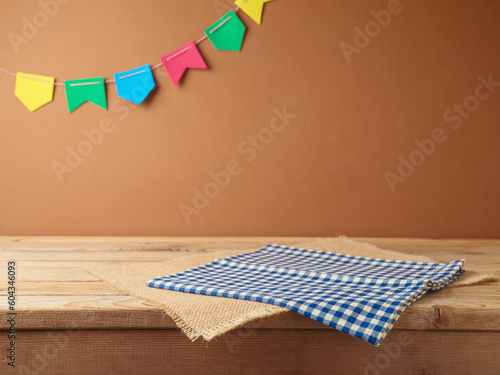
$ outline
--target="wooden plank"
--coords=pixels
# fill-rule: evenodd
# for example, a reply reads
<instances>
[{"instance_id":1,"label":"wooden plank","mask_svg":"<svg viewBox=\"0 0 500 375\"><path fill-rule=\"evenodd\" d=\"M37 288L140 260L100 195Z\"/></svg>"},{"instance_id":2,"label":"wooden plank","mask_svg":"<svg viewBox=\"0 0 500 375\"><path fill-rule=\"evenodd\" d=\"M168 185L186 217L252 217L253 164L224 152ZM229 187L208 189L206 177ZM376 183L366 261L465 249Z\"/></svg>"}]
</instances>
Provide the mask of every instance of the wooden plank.
<instances>
[{"instance_id":1,"label":"wooden plank","mask_svg":"<svg viewBox=\"0 0 500 375\"><path fill-rule=\"evenodd\" d=\"M105 251L69 251L65 250L51 251L7 251L3 253L5 259L21 260L26 262L31 261L51 261L55 262L80 261L92 262L99 261L111 261L115 262L134 261L159 261L171 259L182 256L187 256L202 252L212 252L225 250L229 248L235 248L232 246L225 246L219 245L208 249L185 251L129 251L117 252L113 250ZM387 245L385 248L392 250L429 256L440 261L448 261L459 258L465 258L467 265L477 267L486 266L490 268L497 267L500 271L500 247L492 246L480 248L457 249L453 247L438 246L428 247L422 246L415 248L404 245ZM490 260L485 264L484 260L485 256Z\"/></svg>"},{"instance_id":2,"label":"wooden plank","mask_svg":"<svg viewBox=\"0 0 500 375\"><path fill-rule=\"evenodd\" d=\"M112 295L90 296L86 295L70 296L55 295L57 296L19 296L16 306L17 320L17 330L23 331L33 329L60 329L77 328L81 329L154 328L176 328L176 325L171 318L166 315L164 311L157 306L149 302L133 297L121 295ZM4 298L1 298L0 315L5 316L7 308ZM0 319L0 330L9 328L6 319Z\"/></svg>"},{"instance_id":3,"label":"wooden plank","mask_svg":"<svg viewBox=\"0 0 500 375\"><path fill-rule=\"evenodd\" d=\"M471 374L496 375L500 366L500 332L462 332L392 331L378 348L343 333L332 330L247 330L229 333L210 343L191 342L184 336L173 330L138 330L92 331L73 330L61 331L28 331L18 336L16 369L9 368L3 363L2 373L11 374L67 375L142 374L190 374L209 375L232 374L244 375L257 374L309 374L373 374Z\"/></svg>"},{"instance_id":4,"label":"wooden plank","mask_svg":"<svg viewBox=\"0 0 500 375\"><path fill-rule=\"evenodd\" d=\"M111 255L109 255L90 257L86 257L84 261L72 260L60 260L50 261L50 268L46 260L27 260L18 261L21 268L19 273L19 277L31 281L38 280L38 272L54 281L61 280L67 280L67 277L76 276L72 274L68 267L71 268L84 279L89 278L84 271L76 269L86 264L95 264L106 265L119 264L123 262L135 262L164 261L164 256L151 260L148 254L139 257L140 259L119 258L120 261L111 260L109 261L95 260L95 258L100 259L104 257L110 259ZM450 256L450 249L438 253L430 251L424 247L420 247L417 251L420 254L430 256L440 261L447 261L453 258L466 258L466 269L472 269L486 273L495 273L500 274L500 248L486 248L483 253L473 253L469 251L462 252L456 251ZM405 251L399 246L392 246L392 250ZM2 273L0 276L0 280L5 280L6 274ZM180 253L186 256L193 255L193 253ZM489 261L485 263L484 258L487 257ZM44 258L38 255L38 259ZM173 255L174 258L180 255ZM65 278L64 274L68 275Z\"/></svg>"},{"instance_id":5,"label":"wooden plank","mask_svg":"<svg viewBox=\"0 0 500 375\"><path fill-rule=\"evenodd\" d=\"M248 249L267 243L291 244L315 240L315 238L188 238L179 237L87 238L47 238L17 237L0 240L2 255L14 256L18 262L18 309L19 351L17 373L83 374L136 373L158 374L173 373L219 374L302 373L396 374L405 373L467 373L496 374L500 364L500 283L458 288L451 288L429 293L406 310L379 349L295 313L289 312L250 323L240 330L233 331L210 343L192 343L179 331L171 318L158 306L120 293L77 268L86 264L110 264L154 262L203 252L237 248ZM466 258L466 268L488 273L500 271L500 240L361 239L387 249L430 256L440 261ZM5 285L0 285L0 314L6 313ZM411 338L411 345L398 345L398 335L407 332ZM0 329L8 329L6 319L0 319Z\"/></svg>"},{"instance_id":6,"label":"wooden plank","mask_svg":"<svg viewBox=\"0 0 500 375\"><path fill-rule=\"evenodd\" d=\"M293 244L312 240L318 240L318 238L305 238L301 239L279 238L249 239L245 241L237 241L233 239L221 242L205 241L194 241L190 237L181 242L158 240L152 240L148 242L135 240L127 241L123 240L107 241L74 240L70 242L34 240L14 242L0 239L0 250L5 251L66 251L82 251L86 252L97 251L200 251L212 251L228 249L247 249L258 248L269 243ZM383 248L404 249L413 254L417 248L424 247L432 251L433 247L436 251L448 247L454 247L455 249L475 247L479 249L486 247L500 247L500 241L492 240L474 242L470 241L448 241L426 240L395 241L388 239L367 239L366 242L373 243Z\"/></svg>"},{"instance_id":7,"label":"wooden plank","mask_svg":"<svg viewBox=\"0 0 500 375\"><path fill-rule=\"evenodd\" d=\"M79 285L71 286L72 290L80 290L78 294L70 295L66 289L55 291L48 284L35 295L19 295L17 307L24 314L23 323L19 329L36 329L63 328L78 323L79 327L85 329L97 328L104 329L112 329L123 326L120 311L127 310L128 319L138 321L145 318L142 328L155 328L162 325L164 318L158 313L162 309L155 305L132 297L126 296L115 290L106 288L98 295L86 294L86 288L91 284L101 289L105 283L85 283L72 283L81 285L81 290ZM395 329L459 330L500 331L500 294L491 292L491 284L459 288L450 288L428 293L408 308L395 325ZM258 327L301 329L311 328L322 329L327 327L294 313L287 313L258 322ZM6 312L7 306L6 299L0 299L0 311ZM101 316L97 321L89 321L86 314ZM5 328L8 323L0 321L0 329ZM57 326L53 326L54 316L57 316ZM151 316L146 315L144 310L151 310ZM30 311L29 315L23 312Z\"/></svg>"},{"instance_id":8,"label":"wooden plank","mask_svg":"<svg viewBox=\"0 0 500 375\"><path fill-rule=\"evenodd\" d=\"M239 243L271 243L275 240L286 243L296 243L306 241L313 241L320 237L287 237L279 236L251 237L211 236L193 236L189 237L175 236L133 236L129 237L125 236L37 236L0 236L0 242L10 243L23 242L34 242L61 243L65 244L70 243L125 243L131 242L154 243L160 242L183 243L189 242L202 243L213 243L217 244L230 242Z\"/></svg>"},{"instance_id":9,"label":"wooden plank","mask_svg":"<svg viewBox=\"0 0 500 375\"><path fill-rule=\"evenodd\" d=\"M103 310L109 310L109 311L126 309L127 310L137 310L150 309L151 307L158 308L155 304L127 295L74 295L70 296L64 295L55 295L51 296L43 295L33 295L29 296L21 296L16 305L16 311L35 311L46 312L54 311L79 312L83 310L90 312L97 312ZM5 312L7 307L6 299L0 298L0 312Z\"/></svg>"},{"instance_id":10,"label":"wooden plank","mask_svg":"<svg viewBox=\"0 0 500 375\"><path fill-rule=\"evenodd\" d=\"M84 295L64 296L59 295L51 296L39 296L23 296L18 299L17 310L20 323L17 329L22 330L53 329L65 329L69 327L77 327L81 329L100 329L139 328L134 325L140 322L140 328L176 328L176 324L159 306L137 298L128 296L107 295L95 296ZM249 327L289 329L287 328L308 329L330 329L329 327L293 312L287 312L276 316L249 323ZM2 298L0 305L0 314L4 314L8 311L6 302ZM3 318L0 322L0 329L8 329L8 324Z\"/></svg>"},{"instance_id":11,"label":"wooden plank","mask_svg":"<svg viewBox=\"0 0 500 375\"><path fill-rule=\"evenodd\" d=\"M439 257L450 256L466 258L471 255L478 256L484 256L486 255L495 257L498 261L500 258L497 251L500 251L500 246L464 246L460 247L456 246L448 246L444 244L438 245L423 245L415 246L408 244L384 244L384 248L411 254L426 255L432 257L441 256Z\"/></svg>"},{"instance_id":12,"label":"wooden plank","mask_svg":"<svg viewBox=\"0 0 500 375\"><path fill-rule=\"evenodd\" d=\"M57 282L50 281L34 282L23 282L21 281L17 283L16 292L17 296L29 296L34 295L41 296L64 295L68 296L83 295L90 295L94 296L107 295L126 295L110 285L106 282L98 281L83 282L79 281ZM0 296L7 296L8 284L5 283L0 286Z\"/></svg>"},{"instance_id":13,"label":"wooden plank","mask_svg":"<svg viewBox=\"0 0 500 375\"><path fill-rule=\"evenodd\" d=\"M106 261L121 262L140 261L144 262L155 261L164 261L172 259L195 254L195 252L185 252L155 251L151 252L145 251L130 251L126 252L104 251L95 252L61 251L48 251L44 252L32 251L6 251L2 253L4 259L13 260L18 262L29 261L42 261L48 263L54 261L77 261L81 262Z\"/></svg>"},{"instance_id":14,"label":"wooden plank","mask_svg":"<svg viewBox=\"0 0 500 375\"><path fill-rule=\"evenodd\" d=\"M479 246L477 247L488 246L500 246L500 239L435 239L413 238L405 238L403 237L399 238L377 237L357 237L353 240L364 242L372 243L376 245L385 245L389 246L396 245L425 246L437 245L439 246L462 247Z\"/></svg>"},{"instance_id":15,"label":"wooden plank","mask_svg":"<svg viewBox=\"0 0 500 375\"><path fill-rule=\"evenodd\" d=\"M199 252L208 251L213 251L213 249L245 249L253 247L258 248L266 244L265 242L259 243L255 243L251 242L247 243L229 242L222 243L184 242L180 243L159 241L150 243L133 241L129 242L73 242L69 243L61 242L39 242L35 241L15 242L0 242L0 248L4 251L17 251L21 252L26 251L60 251L67 252L71 251L78 252L109 251L118 251L122 252L133 251L168 251L172 252L183 251L195 251Z\"/></svg>"},{"instance_id":16,"label":"wooden plank","mask_svg":"<svg viewBox=\"0 0 500 375\"><path fill-rule=\"evenodd\" d=\"M69 243L118 243L123 245L123 243L156 243L160 242L173 243L187 243L187 242L212 244L229 243L255 244L266 243L278 243L289 244L312 241L324 238L325 237L237 237L223 236L201 237L188 237L136 236L134 237L92 236L0 236L0 243L10 244L9 243L29 242L57 244L59 243L65 246ZM433 239L411 238L364 237L354 237L353 239L358 241L379 244L395 245L400 244L408 244L412 246L423 245L443 244L447 246L500 246L500 239Z\"/></svg>"},{"instance_id":17,"label":"wooden plank","mask_svg":"<svg viewBox=\"0 0 500 375\"><path fill-rule=\"evenodd\" d=\"M63 266L53 266L54 264L52 261L50 267L45 266L41 267L41 262L36 266L32 267L32 266L27 267L24 261L20 266L21 267L18 273L17 278L19 282L30 282L53 281L63 282L74 281L88 282L89 281L99 281L99 279L78 267L69 267L65 265ZM46 266L46 263L42 264Z\"/></svg>"},{"instance_id":18,"label":"wooden plank","mask_svg":"<svg viewBox=\"0 0 500 375\"><path fill-rule=\"evenodd\" d=\"M406 311L414 307L433 309L436 306L446 306L455 309L473 309L479 311L483 310L489 312L500 311L500 306L499 281L495 283L455 288L446 288L436 291L429 291L420 299L411 305ZM44 305L37 306L38 300L34 297L38 296L64 294L73 299L77 299L79 295L93 295L97 297L104 294L120 293L114 288L103 282L28 282L20 283L19 292L24 293L23 303L30 303L32 308L38 308ZM5 301L0 300L0 306L5 306ZM2 286L0 289L5 290L7 286ZM43 304L43 298L39 302Z\"/></svg>"},{"instance_id":19,"label":"wooden plank","mask_svg":"<svg viewBox=\"0 0 500 375\"><path fill-rule=\"evenodd\" d=\"M469 247L441 246L423 246L413 247L407 244L387 245L383 246L386 249L412 254L428 256L441 262L446 262L458 259L465 259L465 269L469 269L485 273L494 273L500 276L500 246L487 246L481 247L473 246Z\"/></svg>"},{"instance_id":20,"label":"wooden plank","mask_svg":"<svg viewBox=\"0 0 500 375\"><path fill-rule=\"evenodd\" d=\"M123 262L138 263L142 261L162 261L164 257L155 257L159 253L174 257L192 255L197 252L153 251L149 250L116 252L111 250L75 251L67 249L67 243L63 241L54 241L66 249L51 252L51 260L44 260L43 251L19 251L20 256L33 256L39 260L19 260L19 293L21 309L33 310L32 314L23 314L26 318L22 329L41 329L54 326L53 314L58 316L58 327L65 327L77 321L81 328L96 328L107 329L121 327L120 315L113 316L113 311L119 313L124 309L120 304L121 298L105 300L101 297L120 295L120 293L102 283L93 283L91 287L83 280L71 280L69 275L72 271L71 267L78 267L87 264L119 264ZM447 289L433 293L429 293L407 310L396 324L396 328L407 329L499 330L500 290L498 283L457 289ZM477 271L490 272L499 270L500 247L494 246L467 246L458 247L449 245L448 241L433 241L410 240L416 247L397 240L384 247L432 256L439 260L445 261L466 255L468 262L472 266L477 265ZM263 323L262 327L275 328L324 328L318 324L295 314L289 315L284 314L276 318L270 318ZM146 319L151 323L140 326L146 328L155 328L164 324L160 309L153 305L150 312L152 316ZM197 246L207 250L233 248L233 243L220 243L208 238L206 243L189 244L189 248ZM129 321L137 321L144 317L144 309L142 304L140 308L132 307L126 311ZM100 314L100 319L87 323L82 316L82 309L89 314ZM121 240L107 238L102 241L107 244L118 244L123 248L128 248ZM35 281L50 281L37 284L23 282L26 273ZM101 243L93 238L77 240L79 246L83 243ZM54 275L61 274L60 279L49 280L50 272ZM0 306L6 307L6 300L1 299ZM5 296L6 283L0 287ZM237 244L248 245L241 238ZM53 281L68 281L65 285ZM269 239L263 242L281 242ZM61 294L62 299L53 299ZM68 257L74 260L63 260ZM51 296L50 300L43 296ZM485 262L485 256L489 261Z\"/></svg>"},{"instance_id":21,"label":"wooden plank","mask_svg":"<svg viewBox=\"0 0 500 375\"><path fill-rule=\"evenodd\" d=\"M81 267L88 265L88 266L101 265L120 265L124 263L124 261L87 261L89 260L81 261L53 261L49 262L40 260L23 260L22 262L18 262L20 278L24 268L38 269L42 268L51 267L63 269L78 269ZM139 260L135 260L126 263L130 265L135 264L139 265L150 261L146 261L142 262ZM0 275L0 279L5 278L5 274ZM160 259L156 261L158 262L164 261Z\"/></svg>"}]
</instances>

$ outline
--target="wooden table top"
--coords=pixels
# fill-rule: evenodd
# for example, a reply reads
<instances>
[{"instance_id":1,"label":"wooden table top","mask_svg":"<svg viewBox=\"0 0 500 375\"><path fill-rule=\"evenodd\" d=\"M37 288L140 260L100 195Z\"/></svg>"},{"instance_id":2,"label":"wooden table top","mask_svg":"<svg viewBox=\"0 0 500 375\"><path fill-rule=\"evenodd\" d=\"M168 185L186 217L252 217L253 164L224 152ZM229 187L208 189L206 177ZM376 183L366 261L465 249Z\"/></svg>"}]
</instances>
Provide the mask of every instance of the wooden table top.
<instances>
[{"instance_id":1,"label":"wooden table top","mask_svg":"<svg viewBox=\"0 0 500 375\"><path fill-rule=\"evenodd\" d=\"M16 264L16 283L18 323L17 330L82 329L176 329L175 323L156 305L122 293L81 269L83 265L153 262L158 262L203 252L211 252L229 249L253 249L269 243L277 243L291 245L301 242L317 240L318 238L288 237L72 237L0 237L0 249L2 256L0 292L0 312L7 313L7 260L14 260ZM500 331L500 281L488 284L457 288L447 288L441 291L429 292L408 308L398 321L394 329L422 330ZM494 273L500 276L500 240L436 240L381 238L358 238L357 240L372 243L386 249L428 256L443 262L458 259L466 259L465 268L485 273ZM317 322L291 312L247 325L262 329L331 329ZM8 329L6 319L1 319L0 330Z\"/></svg>"}]
</instances>

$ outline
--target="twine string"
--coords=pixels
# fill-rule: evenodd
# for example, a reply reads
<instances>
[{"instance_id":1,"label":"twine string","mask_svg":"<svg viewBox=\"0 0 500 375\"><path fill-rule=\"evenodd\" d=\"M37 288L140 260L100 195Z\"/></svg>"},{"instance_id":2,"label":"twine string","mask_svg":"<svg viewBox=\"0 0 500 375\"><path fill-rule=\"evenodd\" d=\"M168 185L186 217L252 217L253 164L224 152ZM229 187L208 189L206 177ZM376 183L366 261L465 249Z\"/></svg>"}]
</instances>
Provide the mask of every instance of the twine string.
<instances>
[{"instance_id":1,"label":"twine string","mask_svg":"<svg viewBox=\"0 0 500 375\"><path fill-rule=\"evenodd\" d=\"M228 17L222 22L211 30L210 29L210 34L214 33L216 31L220 28L231 19L231 16Z\"/></svg>"},{"instance_id":2,"label":"twine string","mask_svg":"<svg viewBox=\"0 0 500 375\"><path fill-rule=\"evenodd\" d=\"M123 79L129 78L134 76L139 75L146 72L146 70L142 70L140 71L123 76L120 76L119 78L120 80Z\"/></svg>"},{"instance_id":3,"label":"twine string","mask_svg":"<svg viewBox=\"0 0 500 375\"><path fill-rule=\"evenodd\" d=\"M16 76L20 78L32 80L44 83L51 83L51 81L49 81L33 77L31 77L24 75L19 74Z\"/></svg>"},{"instance_id":4,"label":"twine string","mask_svg":"<svg viewBox=\"0 0 500 375\"><path fill-rule=\"evenodd\" d=\"M166 60L167 62L183 54L192 48L190 47L192 46L188 46L180 51L169 56Z\"/></svg>"},{"instance_id":5,"label":"twine string","mask_svg":"<svg viewBox=\"0 0 500 375\"><path fill-rule=\"evenodd\" d=\"M10 71L0 66L0 72L5 73L14 77L18 77L17 73ZM231 19L231 15L226 19L213 29L209 32L212 33L215 31ZM51 83L51 82L21 75L20 74L20 78L31 79L42 82L47 83ZM190 47L187 48L168 58L167 61L178 56L179 55L186 52ZM194 43L197 45L201 43L208 38L206 34L201 37ZM80 86L94 84L98 84L101 82L89 82L91 83L74 84L70 84L70 86ZM151 67L152 72L153 71L163 66L164 64L160 63ZM121 79L130 77L134 75L142 73L146 71L142 71L135 73L125 76L119 78ZM104 84L116 83L115 79L104 80ZM65 86L64 82L55 82L54 85L57 86ZM241 9L238 7L234 8L234 12L237 12ZM246 0L242 1L246 3Z\"/></svg>"},{"instance_id":6,"label":"twine string","mask_svg":"<svg viewBox=\"0 0 500 375\"><path fill-rule=\"evenodd\" d=\"M99 82L84 82L82 83L74 83L70 84L70 87L85 86L95 85L99 85L101 83Z\"/></svg>"}]
</instances>

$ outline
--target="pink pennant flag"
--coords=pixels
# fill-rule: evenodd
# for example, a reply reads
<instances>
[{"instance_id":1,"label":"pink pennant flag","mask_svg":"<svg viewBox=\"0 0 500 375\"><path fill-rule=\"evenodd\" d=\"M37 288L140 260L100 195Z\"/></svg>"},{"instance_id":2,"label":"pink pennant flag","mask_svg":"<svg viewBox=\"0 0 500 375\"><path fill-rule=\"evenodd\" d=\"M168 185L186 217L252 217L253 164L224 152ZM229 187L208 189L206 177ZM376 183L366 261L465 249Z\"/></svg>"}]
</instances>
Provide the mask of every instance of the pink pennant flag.
<instances>
[{"instance_id":1,"label":"pink pennant flag","mask_svg":"<svg viewBox=\"0 0 500 375\"><path fill-rule=\"evenodd\" d=\"M207 69L207 66L202 57L195 43L192 41L177 50L161 58L161 62L167 71L174 85L177 85L187 68L203 69Z\"/></svg>"}]
</instances>

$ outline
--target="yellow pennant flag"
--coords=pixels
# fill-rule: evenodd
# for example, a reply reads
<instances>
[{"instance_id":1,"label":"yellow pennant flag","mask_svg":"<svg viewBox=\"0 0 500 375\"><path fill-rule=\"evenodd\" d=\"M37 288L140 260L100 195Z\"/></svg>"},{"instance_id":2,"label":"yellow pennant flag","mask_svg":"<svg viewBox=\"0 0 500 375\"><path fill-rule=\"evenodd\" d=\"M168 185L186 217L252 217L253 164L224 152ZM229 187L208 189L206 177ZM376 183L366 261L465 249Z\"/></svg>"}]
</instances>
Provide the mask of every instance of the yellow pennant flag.
<instances>
[{"instance_id":1,"label":"yellow pennant flag","mask_svg":"<svg viewBox=\"0 0 500 375\"><path fill-rule=\"evenodd\" d=\"M53 97L55 79L56 78L25 73L18 72L17 75L15 89L15 94L18 99L32 112L52 101Z\"/></svg>"},{"instance_id":2,"label":"yellow pennant flag","mask_svg":"<svg viewBox=\"0 0 500 375\"><path fill-rule=\"evenodd\" d=\"M273 0L235 0L235 4L241 9L256 22L260 25L261 23L264 4Z\"/></svg>"}]
</instances>

